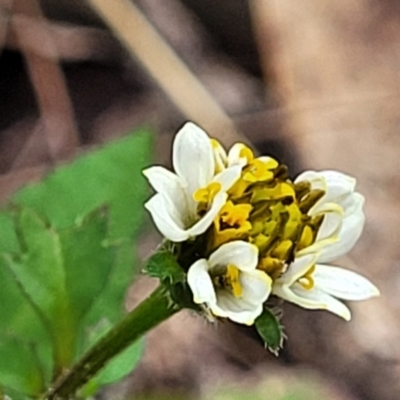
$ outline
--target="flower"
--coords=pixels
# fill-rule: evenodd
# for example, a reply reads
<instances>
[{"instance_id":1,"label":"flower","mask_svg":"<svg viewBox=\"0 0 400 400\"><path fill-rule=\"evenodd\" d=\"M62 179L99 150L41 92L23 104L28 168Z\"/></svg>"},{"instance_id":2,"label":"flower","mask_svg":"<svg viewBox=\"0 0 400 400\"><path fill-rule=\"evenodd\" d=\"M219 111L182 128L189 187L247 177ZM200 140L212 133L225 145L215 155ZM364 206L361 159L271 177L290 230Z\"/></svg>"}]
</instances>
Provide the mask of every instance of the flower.
<instances>
[{"instance_id":1,"label":"flower","mask_svg":"<svg viewBox=\"0 0 400 400\"><path fill-rule=\"evenodd\" d=\"M168 239L175 242L181 242L201 234L207 230L226 201L227 197L227 192L238 179L241 171L240 165L231 166L216 174L216 170L213 149L210 138L202 129L189 122L176 135L173 146L173 165L175 173L159 166L155 166L142 171L157 193L145 204L160 232Z\"/></svg>"},{"instance_id":2,"label":"flower","mask_svg":"<svg viewBox=\"0 0 400 400\"><path fill-rule=\"evenodd\" d=\"M221 245L208 259L202 258L191 265L188 271L187 279L193 294L193 299L196 304L205 304L214 316L228 318L236 322L248 325L253 324L255 319L262 313L263 305L270 293L272 280L265 272L256 269L258 262L258 247L243 241L234 241Z\"/></svg>"},{"instance_id":3,"label":"flower","mask_svg":"<svg viewBox=\"0 0 400 400\"><path fill-rule=\"evenodd\" d=\"M362 300L377 296L379 295L379 290L366 278L354 272L334 266L318 264L320 260L320 256L318 252L311 252L310 249L299 253L295 260L284 274L274 282L272 292L281 298L307 309L322 309L327 310L343 318L347 321L351 319L351 313L347 306L336 299L351 300Z\"/></svg>"},{"instance_id":4,"label":"flower","mask_svg":"<svg viewBox=\"0 0 400 400\"><path fill-rule=\"evenodd\" d=\"M355 191L356 180L348 175L335 171L328 170L319 172L313 171L307 171L303 173L296 178L295 183L308 182L311 191L324 193L321 197L308 211L308 215L314 217L319 215L323 216L323 220L314 242L321 243L321 253L318 258L322 262L329 262L345 254L352 249L359 238L362 232L365 220L363 209L364 199L362 195Z\"/></svg>"},{"instance_id":5,"label":"flower","mask_svg":"<svg viewBox=\"0 0 400 400\"><path fill-rule=\"evenodd\" d=\"M336 171L305 171L292 181L287 167L269 156L256 157L251 149L242 143L235 143L227 153L217 140L209 138L205 132L192 123L188 123L177 133L173 147L173 173L157 165L143 172L157 193L145 204L160 232L172 242L186 242L174 247L178 263L187 274L188 285L192 292L194 302L215 316L250 325L263 312L263 304L271 293L283 299L308 309L326 309L349 321L351 314L346 305L338 300L362 300L379 295L378 289L367 279L353 272L331 265L331 261L345 254L352 249L361 234L365 220L363 209L364 197L356 191L356 179Z\"/></svg>"}]
</instances>

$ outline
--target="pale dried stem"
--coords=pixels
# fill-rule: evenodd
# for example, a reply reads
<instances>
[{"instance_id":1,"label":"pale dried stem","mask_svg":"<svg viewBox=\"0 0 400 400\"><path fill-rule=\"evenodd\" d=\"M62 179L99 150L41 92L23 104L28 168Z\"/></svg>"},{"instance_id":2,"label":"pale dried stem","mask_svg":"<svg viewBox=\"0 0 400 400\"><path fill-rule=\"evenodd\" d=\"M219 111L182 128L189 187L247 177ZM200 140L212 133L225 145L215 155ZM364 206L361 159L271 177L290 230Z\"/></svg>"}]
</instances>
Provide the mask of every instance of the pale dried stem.
<instances>
[{"instance_id":1,"label":"pale dried stem","mask_svg":"<svg viewBox=\"0 0 400 400\"><path fill-rule=\"evenodd\" d=\"M16 0L14 7L14 12L21 13L11 20L11 29L13 33L21 51L24 55L41 114L51 158L55 159L68 156L78 146L79 142L72 104L70 100L66 83L58 61L57 50L51 34L45 24L32 24L32 16L42 21L43 17L38 0ZM43 57L32 50L29 45L33 40L41 44L42 48L47 48L49 53L54 55L50 58Z\"/></svg>"},{"instance_id":2,"label":"pale dried stem","mask_svg":"<svg viewBox=\"0 0 400 400\"><path fill-rule=\"evenodd\" d=\"M136 58L167 95L177 108L189 119L200 125L212 135L228 142L247 140L237 131L232 121L196 77L148 21L136 5L127 0L88 0L95 10L100 14L116 35L128 49L132 56Z\"/></svg>"},{"instance_id":3,"label":"pale dried stem","mask_svg":"<svg viewBox=\"0 0 400 400\"><path fill-rule=\"evenodd\" d=\"M12 7L13 1L14 0L0 0L0 53L6 45L8 33L9 24L10 16L10 11Z\"/></svg>"}]
</instances>

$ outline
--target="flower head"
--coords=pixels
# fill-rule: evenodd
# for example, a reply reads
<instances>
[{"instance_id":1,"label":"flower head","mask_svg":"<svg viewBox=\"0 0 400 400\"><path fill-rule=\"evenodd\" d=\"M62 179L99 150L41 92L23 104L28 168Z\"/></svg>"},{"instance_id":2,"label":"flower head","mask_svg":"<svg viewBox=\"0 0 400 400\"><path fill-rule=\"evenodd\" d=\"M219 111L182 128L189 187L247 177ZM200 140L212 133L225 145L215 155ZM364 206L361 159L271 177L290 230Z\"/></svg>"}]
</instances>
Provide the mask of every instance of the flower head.
<instances>
[{"instance_id":1,"label":"flower head","mask_svg":"<svg viewBox=\"0 0 400 400\"><path fill-rule=\"evenodd\" d=\"M351 312L340 300L362 300L378 295L378 289L365 278L353 272L326 264L350 251L361 234L365 218L363 210L364 197L355 190L356 182L354 178L336 171L306 171L293 180L289 177L288 168L269 156L258 157L245 144L237 143L227 152L217 140L209 138L206 133L189 122L178 133L174 141L173 154L174 173L160 167L149 168L144 173L157 193L146 204L159 230L172 242L181 242L177 249L177 260L187 274L187 280L193 296L193 302L210 311L212 316L226 318L245 324L252 324L263 311L265 302L271 294L308 309L326 309L348 320Z\"/></svg>"},{"instance_id":2,"label":"flower head","mask_svg":"<svg viewBox=\"0 0 400 400\"><path fill-rule=\"evenodd\" d=\"M188 283L193 293L195 304L205 304L215 316L228 318L234 321L248 325L253 324L255 319L260 315L263 309L263 304L267 299L270 293L272 280L265 272L256 269L258 262L258 250L256 246L242 241L235 241L224 244L212 253L208 259L200 259L190 266L188 273Z\"/></svg>"}]
</instances>

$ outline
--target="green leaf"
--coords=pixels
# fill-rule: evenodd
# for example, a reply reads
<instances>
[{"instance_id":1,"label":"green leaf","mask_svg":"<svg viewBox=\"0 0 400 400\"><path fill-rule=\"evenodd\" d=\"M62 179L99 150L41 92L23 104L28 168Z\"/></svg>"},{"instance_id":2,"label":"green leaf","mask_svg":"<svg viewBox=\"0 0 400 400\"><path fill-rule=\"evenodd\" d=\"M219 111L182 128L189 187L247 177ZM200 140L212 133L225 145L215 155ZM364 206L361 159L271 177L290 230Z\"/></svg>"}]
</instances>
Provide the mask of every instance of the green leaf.
<instances>
[{"instance_id":1,"label":"green leaf","mask_svg":"<svg viewBox=\"0 0 400 400\"><path fill-rule=\"evenodd\" d=\"M149 276L159 278L161 281L166 282L172 285L177 283L181 283L185 282L186 278L186 274L182 268L178 263L175 256L170 252L166 250L163 250L156 253L150 257L145 268L145 271Z\"/></svg>"},{"instance_id":2,"label":"green leaf","mask_svg":"<svg viewBox=\"0 0 400 400\"><path fill-rule=\"evenodd\" d=\"M65 275L65 281L66 291L69 298L69 303L75 320L80 321L83 317L90 309L95 299L100 296L108 281L114 263L116 247L107 245L106 240L108 236L108 217L105 209L98 209L86 216L79 226L75 226L66 230L62 230L59 234L60 238Z\"/></svg>"},{"instance_id":3,"label":"green leaf","mask_svg":"<svg viewBox=\"0 0 400 400\"><path fill-rule=\"evenodd\" d=\"M19 251L19 245L14 226L14 222L13 213L5 211L0 213L0 253L6 252L7 253L15 253Z\"/></svg>"},{"instance_id":4,"label":"green leaf","mask_svg":"<svg viewBox=\"0 0 400 400\"><path fill-rule=\"evenodd\" d=\"M132 372L137 363L139 362L144 350L144 341L143 339L136 342L129 347L111 361L100 373L97 379L99 386L102 386L116 382L120 380Z\"/></svg>"},{"instance_id":5,"label":"green leaf","mask_svg":"<svg viewBox=\"0 0 400 400\"><path fill-rule=\"evenodd\" d=\"M32 210L24 208L17 217L17 229L22 250L22 256L8 259L8 264L14 275L28 297L35 306L43 319L53 340L56 366L60 369L67 366L72 362L74 354L74 333L77 327L71 312L66 284L66 271L62 254L62 249L59 235L43 220Z\"/></svg>"},{"instance_id":6,"label":"green leaf","mask_svg":"<svg viewBox=\"0 0 400 400\"><path fill-rule=\"evenodd\" d=\"M19 376L21 380L13 389L20 391L29 392L33 389L28 377L32 377L35 382L39 370L43 371L41 376L43 380L40 386L44 387L46 381L51 378L52 360L50 338L37 311L10 269L9 264L12 255L2 252L0 258L0 280L1 284L0 297L0 326L1 346L5 351L16 347L19 352L9 360L7 354L13 354L0 351L0 384L4 385L6 381L10 382L10 371L15 371L15 375ZM4 245L3 239L6 235L10 245L8 249L15 250L19 248L14 226L14 220L11 213L0 213L0 243ZM30 349L35 349L35 362L32 362L32 355ZM9 362L14 364L13 368L9 368ZM26 377L26 386L22 381ZM5 392L9 393L10 386ZM14 241L12 244L10 238Z\"/></svg>"},{"instance_id":7,"label":"green leaf","mask_svg":"<svg viewBox=\"0 0 400 400\"><path fill-rule=\"evenodd\" d=\"M44 388L43 372L34 347L29 345L14 337L2 334L0 337L0 377L2 386L11 390L15 390L19 393L32 396L41 392Z\"/></svg>"},{"instance_id":8,"label":"green leaf","mask_svg":"<svg viewBox=\"0 0 400 400\"><path fill-rule=\"evenodd\" d=\"M284 336L283 331L278 318L270 309L264 307L263 313L256 319L255 324L257 330L264 342L269 351L276 355L282 347Z\"/></svg>"},{"instance_id":9,"label":"green leaf","mask_svg":"<svg viewBox=\"0 0 400 400\"><path fill-rule=\"evenodd\" d=\"M85 155L66 166L57 169L42 182L26 187L15 194L13 201L17 204L28 206L34 209L49 220L56 229L66 228L74 224L77 219L82 218L96 208L105 204L110 210L110 238L132 237L139 230L143 215L143 203L148 191L148 186L142 175L141 170L149 164L151 137L148 131L142 129L117 141L108 144L102 148Z\"/></svg>"},{"instance_id":10,"label":"green leaf","mask_svg":"<svg viewBox=\"0 0 400 400\"><path fill-rule=\"evenodd\" d=\"M138 232L144 214L143 204L149 188L140 171L149 164L150 136L147 131L141 130L124 138L85 155L70 164L57 169L43 181L20 190L13 196L13 202L23 209L17 219L18 231L16 236L13 217L7 212L0 213L0 278L3 287L0 293L0 332L15 335L16 339L23 338L25 349L34 346L39 362L35 370L44 369L45 381L50 379L52 367L49 333L55 343L57 364L66 364L80 355L74 353L77 343L82 352L84 332L103 318L107 318L113 324L119 320L124 312L123 300L134 270L136 249L132 245L132 240ZM85 217L92 210L105 204L109 212L109 224L101 215ZM107 241L105 235L107 224L109 229ZM106 243L113 243L113 248L109 247Z\"/></svg>"},{"instance_id":11,"label":"green leaf","mask_svg":"<svg viewBox=\"0 0 400 400\"><path fill-rule=\"evenodd\" d=\"M79 225L57 232L52 228L32 210L23 208L18 216L17 223L21 246L23 253L21 257L8 260L10 268L26 294L39 311L53 339L56 369L60 370L70 365L74 359L78 338L83 318L90 308L95 298L99 296L107 283L114 259L114 249L104 244L108 234L106 213L101 209L97 210L84 219Z\"/></svg>"},{"instance_id":12,"label":"green leaf","mask_svg":"<svg viewBox=\"0 0 400 400\"><path fill-rule=\"evenodd\" d=\"M65 228L71 226L89 212L99 206L106 205L109 211L109 239L118 241L118 245L115 263L109 276L107 285L100 296L96 300L86 317L85 325L94 326L103 316L116 323L123 314L123 301L129 284L132 279L136 260L136 250L132 244L132 240L139 230L144 214L143 204L148 192L148 185L140 171L149 164L151 145L151 136L149 131L143 129L79 158L71 164L58 169L42 182L22 189L14 197L14 203L31 207L47 218L55 228Z\"/></svg>"}]
</instances>

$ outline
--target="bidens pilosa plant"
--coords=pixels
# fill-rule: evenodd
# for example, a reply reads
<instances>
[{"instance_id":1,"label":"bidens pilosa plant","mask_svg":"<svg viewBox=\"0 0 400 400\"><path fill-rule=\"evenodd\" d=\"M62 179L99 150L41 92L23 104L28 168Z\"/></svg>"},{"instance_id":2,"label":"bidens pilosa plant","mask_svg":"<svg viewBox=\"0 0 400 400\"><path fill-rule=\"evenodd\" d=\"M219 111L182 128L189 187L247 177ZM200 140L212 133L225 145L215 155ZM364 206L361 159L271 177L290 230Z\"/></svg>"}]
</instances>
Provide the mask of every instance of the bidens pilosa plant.
<instances>
[{"instance_id":1,"label":"bidens pilosa plant","mask_svg":"<svg viewBox=\"0 0 400 400\"><path fill-rule=\"evenodd\" d=\"M158 229L165 238L162 250L172 253L181 269L181 286L186 288L196 309L211 321L227 318L238 323L249 325L255 324L270 350L277 351L282 342L282 334L277 317L277 297L307 309L326 309L348 321L351 317L350 309L340 300L362 300L379 295L379 291L370 281L356 273L329 264L347 252L354 246L361 234L364 225L363 196L355 191L356 182L354 178L336 171L306 171L292 181L287 167L269 156L256 156L250 148L238 142L227 152L216 139L211 139L200 127L188 122L177 134L173 146L173 172L159 166L153 166L143 172L156 193L145 205ZM158 276L163 280L168 273L158 270Z\"/></svg>"},{"instance_id":2,"label":"bidens pilosa plant","mask_svg":"<svg viewBox=\"0 0 400 400\"><path fill-rule=\"evenodd\" d=\"M111 327L66 368L58 368L53 380L41 398L48 400L71 399L77 393L82 397L113 381L127 373L130 367L130 350L150 330L185 307L194 310L212 322L228 320L247 325L255 325L267 348L277 354L282 345L284 336L280 323L282 302L287 301L307 309L325 309L347 320L351 318L350 309L340 300L362 300L378 295L379 291L370 281L354 272L331 265L334 260L348 252L355 244L360 236L364 225L363 198L355 189L356 179L335 171L307 171L292 180L286 166L268 156L257 157L250 148L238 142L228 151L193 123L187 123L176 135L173 146L173 172L159 166L154 166L144 170L144 174L156 192L145 205L164 239L158 250L148 260L145 269L148 275L159 278L160 285L134 309ZM78 252L82 248L77 245L72 248Z\"/></svg>"}]
</instances>

